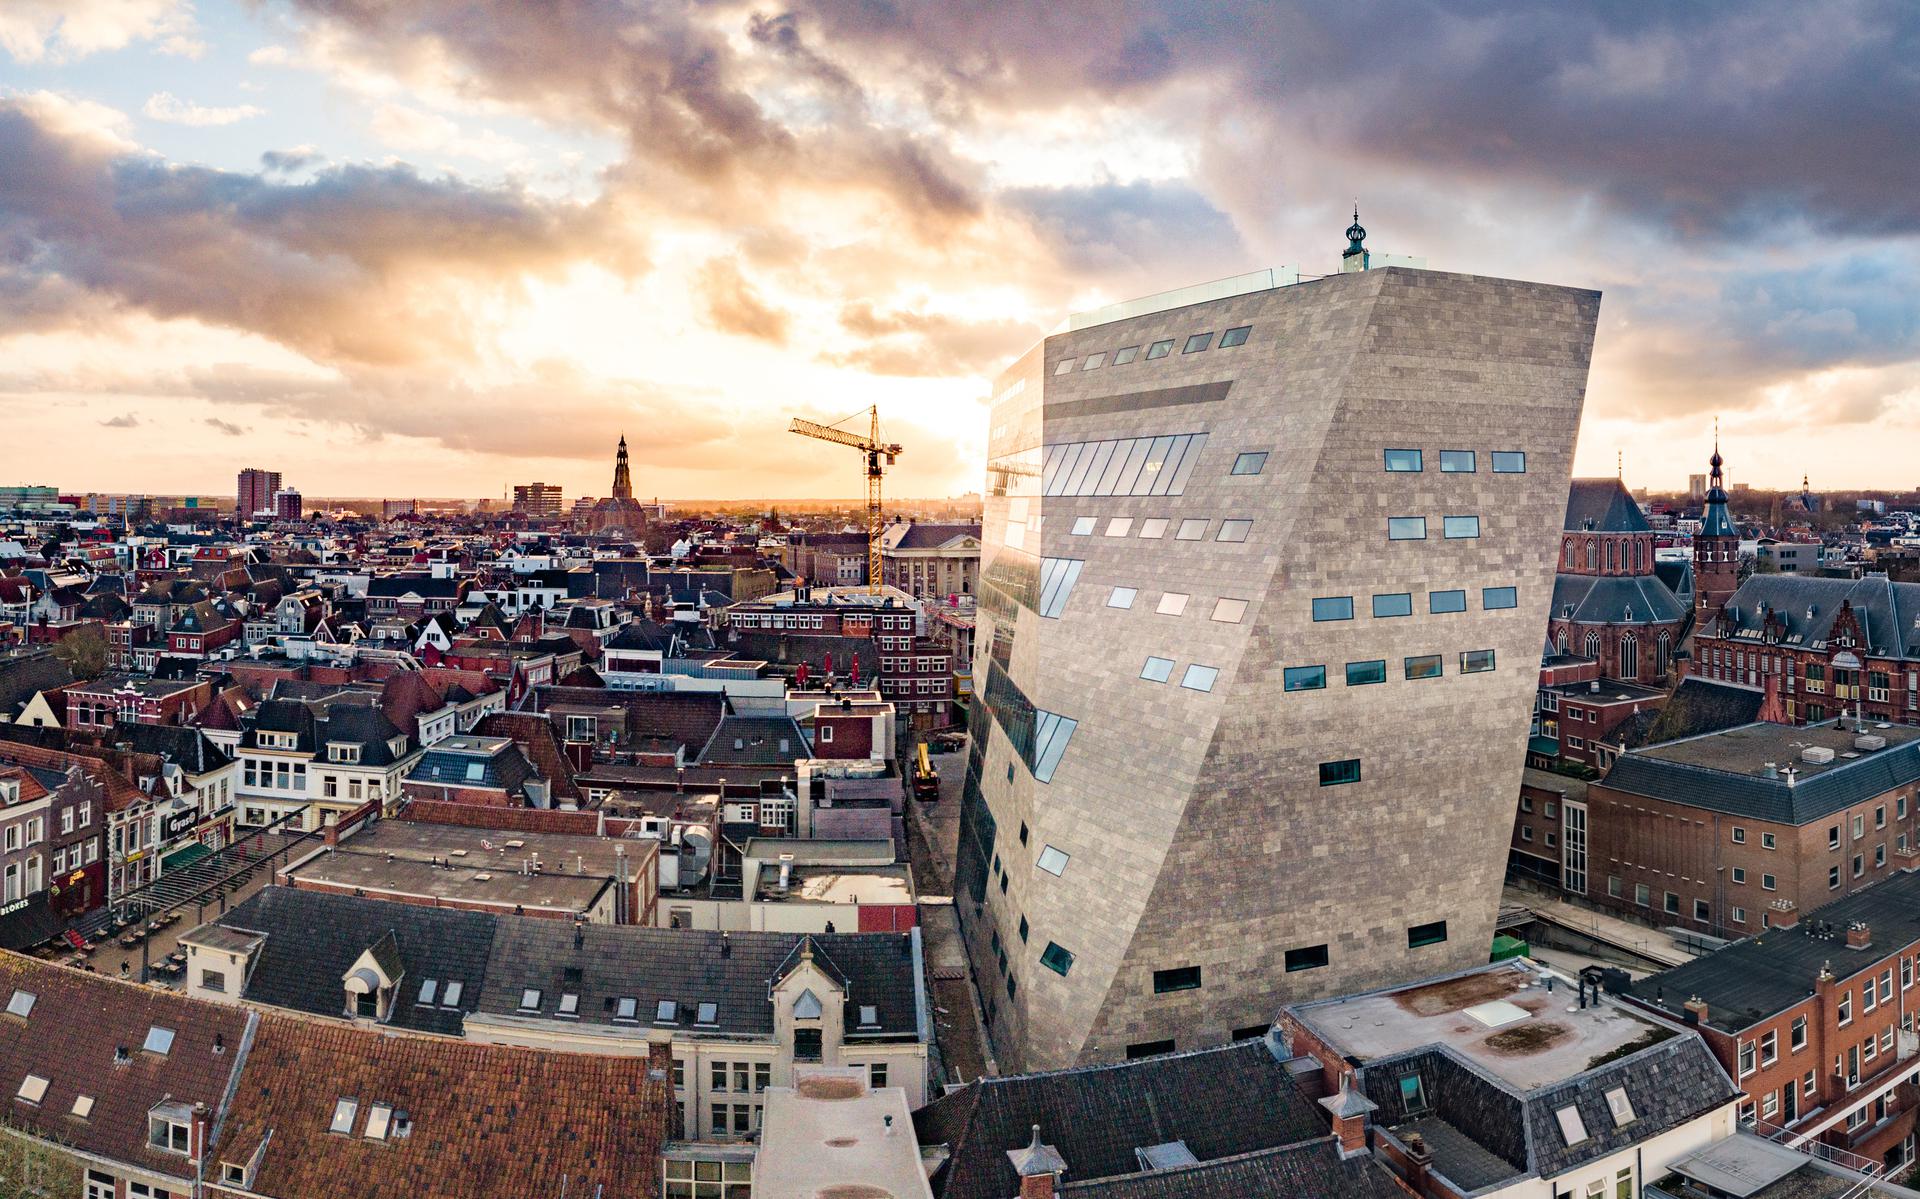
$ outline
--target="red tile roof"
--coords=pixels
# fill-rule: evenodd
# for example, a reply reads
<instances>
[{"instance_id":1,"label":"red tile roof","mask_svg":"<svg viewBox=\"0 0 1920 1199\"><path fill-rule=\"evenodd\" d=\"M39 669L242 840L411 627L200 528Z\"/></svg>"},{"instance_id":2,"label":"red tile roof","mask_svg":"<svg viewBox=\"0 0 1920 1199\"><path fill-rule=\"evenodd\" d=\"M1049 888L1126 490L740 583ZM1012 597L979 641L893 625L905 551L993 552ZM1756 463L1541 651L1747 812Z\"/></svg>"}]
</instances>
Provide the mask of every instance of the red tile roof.
<instances>
[{"instance_id":1,"label":"red tile roof","mask_svg":"<svg viewBox=\"0 0 1920 1199\"><path fill-rule=\"evenodd\" d=\"M65 771L78 764L86 776L102 786L110 810L119 811L130 805L144 802L147 798L135 784L98 757L15 742L0 742L0 762Z\"/></svg>"},{"instance_id":2,"label":"red tile roof","mask_svg":"<svg viewBox=\"0 0 1920 1199\"><path fill-rule=\"evenodd\" d=\"M661 1187L659 1157L675 1118L663 1044L658 1064L646 1057L561 1053L365 1031L330 1021L265 1013L210 1162L209 1178L221 1178L221 1163L245 1164L267 1139L250 1192L284 1199L492 1199L497 1196L572 1195L622 1199L658 1196ZM375 1140L366 1135L369 1111L376 1103L407 1114L407 1136ZM340 1098L354 1098L358 1105L350 1134L329 1131ZM210 1195L231 1194L210 1184Z\"/></svg>"},{"instance_id":3,"label":"red tile roof","mask_svg":"<svg viewBox=\"0 0 1920 1199\"><path fill-rule=\"evenodd\" d=\"M203 1002L10 953L0 953L0 1006L19 989L35 996L28 1016L0 1015L0 1103L5 1103L4 1123L81 1151L181 1178L193 1178L187 1157L148 1146L148 1112L162 1100L207 1105L210 1117L218 1112L243 1057L253 1014L238 1007ZM48 1080L46 1093L37 1105L16 1096L29 1073ZM144 1050L150 1028L170 1029L174 1035L165 1055ZM77 1095L90 1096L94 1102L86 1119L72 1115ZM116 1050L125 1048L128 1061L116 1062Z\"/></svg>"}]
</instances>

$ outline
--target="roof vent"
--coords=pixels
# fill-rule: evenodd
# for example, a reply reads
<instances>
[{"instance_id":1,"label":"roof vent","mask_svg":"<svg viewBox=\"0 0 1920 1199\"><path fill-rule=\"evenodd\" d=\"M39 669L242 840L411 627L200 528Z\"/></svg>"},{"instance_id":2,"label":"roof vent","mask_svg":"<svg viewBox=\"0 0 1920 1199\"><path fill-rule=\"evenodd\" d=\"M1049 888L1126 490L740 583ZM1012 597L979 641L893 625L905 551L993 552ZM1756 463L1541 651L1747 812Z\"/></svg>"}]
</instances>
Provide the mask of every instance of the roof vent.
<instances>
[{"instance_id":1,"label":"roof vent","mask_svg":"<svg viewBox=\"0 0 1920 1199\"><path fill-rule=\"evenodd\" d=\"M1861 734L1856 737L1853 744L1856 749L1869 752L1880 750L1886 748L1887 742L1885 737L1873 734Z\"/></svg>"},{"instance_id":2,"label":"roof vent","mask_svg":"<svg viewBox=\"0 0 1920 1199\"><path fill-rule=\"evenodd\" d=\"M1771 761L1764 764L1762 772L1762 777L1769 779L1777 779L1779 774L1777 763Z\"/></svg>"},{"instance_id":3,"label":"roof vent","mask_svg":"<svg viewBox=\"0 0 1920 1199\"><path fill-rule=\"evenodd\" d=\"M1807 746L1802 750L1801 757L1802 761L1812 764L1818 764L1822 765L1831 763L1835 757L1834 749L1822 746Z\"/></svg>"}]
</instances>

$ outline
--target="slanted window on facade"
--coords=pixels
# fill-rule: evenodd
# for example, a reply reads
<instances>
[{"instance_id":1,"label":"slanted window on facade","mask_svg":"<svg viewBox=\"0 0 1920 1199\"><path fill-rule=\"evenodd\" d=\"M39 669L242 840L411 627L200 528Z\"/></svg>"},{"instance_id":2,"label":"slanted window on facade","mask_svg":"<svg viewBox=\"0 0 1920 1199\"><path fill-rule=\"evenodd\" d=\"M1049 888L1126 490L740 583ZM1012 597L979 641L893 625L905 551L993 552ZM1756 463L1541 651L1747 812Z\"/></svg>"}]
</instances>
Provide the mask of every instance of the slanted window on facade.
<instances>
[{"instance_id":1,"label":"slanted window on facade","mask_svg":"<svg viewBox=\"0 0 1920 1199\"><path fill-rule=\"evenodd\" d=\"M1131 609L1137 596L1137 589L1117 586L1112 588L1107 603L1107 607L1122 609Z\"/></svg>"},{"instance_id":2,"label":"slanted window on facade","mask_svg":"<svg viewBox=\"0 0 1920 1199\"><path fill-rule=\"evenodd\" d=\"M1244 452L1237 455L1231 470L1231 474L1237 476L1261 475L1269 454L1265 452Z\"/></svg>"},{"instance_id":3,"label":"slanted window on facade","mask_svg":"<svg viewBox=\"0 0 1920 1199\"><path fill-rule=\"evenodd\" d=\"M1167 356L1172 350L1175 343L1173 339L1163 339L1150 344L1146 356L1148 360L1155 360Z\"/></svg>"},{"instance_id":4,"label":"slanted window on facade","mask_svg":"<svg viewBox=\"0 0 1920 1199\"><path fill-rule=\"evenodd\" d=\"M1176 530L1175 539L1185 541L1196 541L1204 538L1209 522L1206 518L1183 518Z\"/></svg>"},{"instance_id":5,"label":"slanted window on facade","mask_svg":"<svg viewBox=\"0 0 1920 1199\"><path fill-rule=\"evenodd\" d=\"M1218 668L1199 664L1190 664L1184 673L1180 684L1182 688L1205 692L1212 692L1218 675Z\"/></svg>"},{"instance_id":6,"label":"slanted window on facade","mask_svg":"<svg viewBox=\"0 0 1920 1199\"><path fill-rule=\"evenodd\" d=\"M1051 845L1045 845L1036 860L1036 867L1057 877L1062 875L1071 856Z\"/></svg>"},{"instance_id":7,"label":"slanted window on facade","mask_svg":"<svg viewBox=\"0 0 1920 1199\"><path fill-rule=\"evenodd\" d=\"M1150 656L1146 660L1139 677L1148 681L1159 683L1166 683L1170 677L1174 663L1172 659Z\"/></svg>"},{"instance_id":8,"label":"slanted window on facade","mask_svg":"<svg viewBox=\"0 0 1920 1199\"><path fill-rule=\"evenodd\" d=\"M1246 519L1227 519L1222 521L1216 537L1216 542L1237 543L1246 541L1253 521Z\"/></svg>"},{"instance_id":9,"label":"slanted window on facade","mask_svg":"<svg viewBox=\"0 0 1920 1199\"><path fill-rule=\"evenodd\" d=\"M1157 614L1173 616L1182 616L1189 597L1186 593L1163 593L1156 609Z\"/></svg>"},{"instance_id":10,"label":"slanted window on facade","mask_svg":"<svg viewBox=\"0 0 1920 1199\"><path fill-rule=\"evenodd\" d=\"M1250 333L1251 326L1241 326L1227 329L1220 337L1219 348L1232 348L1240 346L1246 342Z\"/></svg>"},{"instance_id":11,"label":"slanted window on facade","mask_svg":"<svg viewBox=\"0 0 1920 1199\"><path fill-rule=\"evenodd\" d=\"M1210 620L1221 623L1238 624L1242 622L1247 606L1247 600L1221 597L1217 599Z\"/></svg>"},{"instance_id":12,"label":"slanted window on facade","mask_svg":"<svg viewBox=\"0 0 1920 1199\"><path fill-rule=\"evenodd\" d=\"M1050 941L1042 952L1040 959L1042 965L1063 977L1068 975L1074 960L1074 955L1056 943Z\"/></svg>"}]
</instances>

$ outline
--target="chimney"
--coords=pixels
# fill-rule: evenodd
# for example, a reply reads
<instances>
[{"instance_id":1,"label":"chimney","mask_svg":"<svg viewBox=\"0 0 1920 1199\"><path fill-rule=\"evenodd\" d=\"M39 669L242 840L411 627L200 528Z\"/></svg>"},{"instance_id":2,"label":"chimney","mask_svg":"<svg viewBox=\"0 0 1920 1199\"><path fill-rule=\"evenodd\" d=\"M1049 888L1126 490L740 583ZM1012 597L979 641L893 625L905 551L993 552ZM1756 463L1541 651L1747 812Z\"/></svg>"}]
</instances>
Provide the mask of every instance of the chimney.
<instances>
[{"instance_id":1,"label":"chimney","mask_svg":"<svg viewBox=\"0 0 1920 1199\"><path fill-rule=\"evenodd\" d=\"M195 1102L191 1111L189 1158L195 1162L203 1160L209 1144L210 1113L208 1106L203 1102Z\"/></svg>"},{"instance_id":2,"label":"chimney","mask_svg":"<svg viewBox=\"0 0 1920 1199\"><path fill-rule=\"evenodd\" d=\"M1416 1132L1408 1134L1405 1141L1406 1171L1405 1182L1415 1193L1424 1195L1434 1156L1420 1134Z\"/></svg>"},{"instance_id":3,"label":"chimney","mask_svg":"<svg viewBox=\"0 0 1920 1199\"><path fill-rule=\"evenodd\" d=\"M1064 1160L1054 1147L1043 1143L1039 1124L1033 1124L1030 1144L1022 1149L1007 1151L1007 1155L1021 1180L1019 1193L1020 1199L1051 1199L1066 1168Z\"/></svg>"},{"instance_id":4,"label":"chimney","mask_svg":"<svg viewBox=\"0 0 1920 1199\"><path fill-rule=\"evenodd\" d=\"M1870 925L1863 921L1849 923L1846 932L1846 940L1847 948L1851 950L1864 950L1870 948L1872 944Z\"/></svg>"},{"instance_id":5,"label":"chimney","mask_svg":"<svg viewBox=\"0 0 1920 1199\"><path fill-rule=\"evenodd\" d=\"M1686 1023L1693 1025L1706 1024L1709 1014L1709 1005L1697 996L1692 996L1683 1005Z\"/></svg>"},{"instance_id":6,"label":"chimney","mask_svg":"<svg viewBox=\"0 0 1920 1199\"><path fill-rule=\"evenodd\" d=\"M1377 1109L1377 1105L1352 1089L1353 1076L1351 1070L1342 1074L1340 1090L1337 1094L1320 1099L1319 1103L1333 1115L1333 1131L1339 1146L1340 1157L1344 1160L1365 1154L1368 1150L1368 1116Z\"/></svg>"},{"instance_id":7,"label":"chimney","mask_svg":"<svg viewBox=\"0 0 1920 1199\"><path fill-rule=\"evenodd\" d=\"M1765 679L1765 698L1757 716L1758 721L1767 723L1784 724L1789 723L1785 710L1780 688L1780 676L1776 674L1768 674Z\"/></svg>"},{"instance_id":8,"label":"chimney","mask_svg":"<svg viewBox=\"0 0 1920 1199\"><path fill-rule=\"evenodd\" d=\"M1789 930L1797 926L1798 921L1797 906L1790 901L1775 901L1774 911L1770 919L1770 927L1777 930Z\"/></svg>"}]
</instances>

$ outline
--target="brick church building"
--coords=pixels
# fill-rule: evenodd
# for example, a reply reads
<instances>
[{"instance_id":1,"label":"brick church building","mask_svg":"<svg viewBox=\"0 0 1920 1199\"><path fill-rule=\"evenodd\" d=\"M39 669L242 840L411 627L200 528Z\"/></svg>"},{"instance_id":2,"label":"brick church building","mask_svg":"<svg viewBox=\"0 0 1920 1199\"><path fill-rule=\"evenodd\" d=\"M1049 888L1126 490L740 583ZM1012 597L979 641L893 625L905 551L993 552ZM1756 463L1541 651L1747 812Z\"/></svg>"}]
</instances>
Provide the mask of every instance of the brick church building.
<instances>
[{"instance_id":1,"label":"brick church building","mask_svg":"<svg viewBox=\"0 0 1920 1199\"><path fill-rule=\"evenodd\" d=\"M1655 533L1620 479L1574 479L1571 484L1547 634L1552 654L1595 660L1602 677L1664 687L1674 654L1688 628L1695 573L1688 563L1655 562Z\"/></svg>"}]
</instances>

